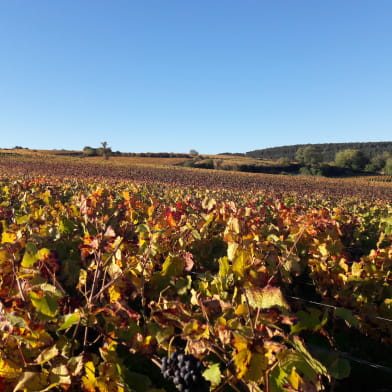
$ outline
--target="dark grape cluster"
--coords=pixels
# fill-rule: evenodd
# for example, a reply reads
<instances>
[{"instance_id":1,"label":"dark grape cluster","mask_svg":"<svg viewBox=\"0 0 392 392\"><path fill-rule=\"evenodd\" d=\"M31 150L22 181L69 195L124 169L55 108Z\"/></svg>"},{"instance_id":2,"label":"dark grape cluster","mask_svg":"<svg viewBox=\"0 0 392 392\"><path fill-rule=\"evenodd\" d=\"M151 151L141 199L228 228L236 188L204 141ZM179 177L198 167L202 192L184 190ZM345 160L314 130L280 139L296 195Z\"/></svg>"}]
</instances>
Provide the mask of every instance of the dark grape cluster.
<instances>
[{"instance_id":1,"label":"dark grape cluster","mask_svg":"<svg viewBox=\"0 0 392 392\"><path fill-rule=\"evenodd\" d=\"M209 392L209 382L203 378L202 374L206 368L203 365L198 359L191 355L187 355L175 352L169 357L162 358L161 371L165 379L170 379L175 385L180 392Z\"/></svg>"},{"instance_id":2,"label":"dark grape cluster","mask_svg":"<svg viewBox=\"0 0 392 392\"><path fill-rule=\"evenodd\" d=\"M0 315L0 331L7 332L11 332L12 330L12 326L5 316L1 314Z\"/></svg>"}]
</instances>

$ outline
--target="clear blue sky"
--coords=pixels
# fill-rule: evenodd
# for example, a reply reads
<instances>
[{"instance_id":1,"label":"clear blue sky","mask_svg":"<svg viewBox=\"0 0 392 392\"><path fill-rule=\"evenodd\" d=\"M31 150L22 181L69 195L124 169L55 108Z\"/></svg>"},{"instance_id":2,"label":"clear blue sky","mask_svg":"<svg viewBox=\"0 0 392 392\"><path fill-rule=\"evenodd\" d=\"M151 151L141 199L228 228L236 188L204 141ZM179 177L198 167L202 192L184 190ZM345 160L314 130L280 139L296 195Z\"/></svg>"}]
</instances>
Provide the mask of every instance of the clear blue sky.
<instances>
[{"instance_id":1,"label":"clear blue sky","mask_svg":"<svg viewBox=\"0 0 392 392\"><path fill-rule=\"evenodd\" d=\"M9 148L17 145L30 148L81 149L85 146L99 146L105 140L113 150L132 152L187 152L194 148L201 153L242 152L260 148L301 143L392 141L392 0L384 0L81 0L2 0L0 6L0 146Z\"/></svg>"}]
</instances>

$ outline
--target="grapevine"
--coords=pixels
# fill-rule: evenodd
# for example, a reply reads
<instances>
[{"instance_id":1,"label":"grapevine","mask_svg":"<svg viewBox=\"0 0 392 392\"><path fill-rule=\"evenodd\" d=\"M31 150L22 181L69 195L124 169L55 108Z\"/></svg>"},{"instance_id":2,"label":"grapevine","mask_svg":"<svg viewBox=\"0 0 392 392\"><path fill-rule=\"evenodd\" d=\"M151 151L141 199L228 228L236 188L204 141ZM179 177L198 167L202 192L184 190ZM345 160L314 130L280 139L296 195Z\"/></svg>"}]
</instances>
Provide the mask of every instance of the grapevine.
<instances>
[{"instance_id":1,"label":"grapevine","mask_svg":"<svg viewBox=\"0 0 392 392\"><path fill-rule=\"evenodd\" d=\"M294 187L304 187L302 180L294 181L290 191L284 192L275 177L267 180L269 189L259 189L250 176L240 176L232 188L219 182L207 189L191 181L205 181L204 173L186 177L186 171L140 167L134 168L140 182L129 182L122 178L124 167L119 165L111 178L104 168L99 179L97 166L85 166L82 179L74 166L63 167L54 159L43 176L38 162L32 160L30 177L18 172L23 162L15 167L14 178L7 173L1 174L0 197L0 384L3 391L75 390L101 392L145 391L174 387L181 392L198 390L319 391L350 377L349 358L359 354L341 355L340 337L355 334L366 342L376 342L387 351L392 343L391 261L392 255L391 205L387 198L367 199L362 192L357 198L327 197L323 193L293 192ZM331 187L343 193L344 185L321 181L313 187ZM67 177L58 176L65 170L78 174ZM242 189L246 181L252 184L245 193ZM389 194L382 186L376 193ZM3 161L0 168L9 167Z\"/></svg>"}]
</instances>

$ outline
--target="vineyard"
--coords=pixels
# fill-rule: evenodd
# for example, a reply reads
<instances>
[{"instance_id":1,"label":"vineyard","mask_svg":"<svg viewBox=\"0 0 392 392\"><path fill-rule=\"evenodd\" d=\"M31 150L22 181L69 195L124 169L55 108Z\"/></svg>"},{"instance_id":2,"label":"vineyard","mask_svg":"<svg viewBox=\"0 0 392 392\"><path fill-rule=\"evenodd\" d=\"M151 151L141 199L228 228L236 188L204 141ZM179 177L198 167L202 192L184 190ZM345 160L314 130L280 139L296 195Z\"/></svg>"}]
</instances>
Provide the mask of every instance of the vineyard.
<instances>
[{"instance_id":1,"label":"vineyard","mask_svg":"<svg viewBox=\"0 0 392 392\"><path fill-rule=\"evenodd\" d=\"M362 179L358 181L232 173L172 167L56 158L47 159L11 156L0 158L0 391L165 392L223 391L244 392L389 391L392 384L392 188L391 184Z\"/></svg>"}]
</instances>

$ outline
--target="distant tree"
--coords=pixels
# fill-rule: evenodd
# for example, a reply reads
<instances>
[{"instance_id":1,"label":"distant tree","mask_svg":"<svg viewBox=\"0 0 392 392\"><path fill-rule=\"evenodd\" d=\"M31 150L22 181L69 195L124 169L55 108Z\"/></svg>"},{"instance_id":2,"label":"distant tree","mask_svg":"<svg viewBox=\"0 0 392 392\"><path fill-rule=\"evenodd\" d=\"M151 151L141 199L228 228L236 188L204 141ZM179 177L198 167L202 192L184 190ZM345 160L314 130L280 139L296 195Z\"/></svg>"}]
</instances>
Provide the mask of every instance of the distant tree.
<instances>
[{"instance_id":1,"label":"distant tree","mask_svg":"<svg viewBox=\"0 0 392 392\"><path fill-rule=\"evenodd\" d=\"M89 146L85 146L83 149L83 155L86 156L95 156L97 155L97 151L96 149Z\"/></svg>"},{"instance_id":2,"label":"distant tree","mask_svg":"<svg viewBox=\"0 0 392 392\"><path fill-rule=\"evenodd\" d=\"M370 160L365 156L363 152L359 150L354 150L348 149L341 151L337 152L335 158L335 164L340 167L352 169L357 170L363 170Z\"/></svg>"},{"instance_id":3,"label":"distant tree","mask_svg":"<svg viewBox=\"0 0 392 392\"><path fill-rule=\"evenodd\" d=\"M300 163L304 163L304 148L306 147L302 147L298 148L295 154L295 160Z\"/></svg>"},{"instance_id":4,"label":"distant tree","mask_svg":"<svg viewBox=\"0 0 392 392\"><path fill-rule=\"evenodd\" d=\"M103 142L101 142L102 148L99 149L100 153L104 158L106 160L108 160L111 153L112 153L111 148L108 147L108 143L105 141Z\"/></svg>"},{"instance_id":5,"label":"distant tree","mask_svg":"<svg viewBox=\"0 0 392 392\"><path fill-rule=\"evenodd\" d=\"M286 166L290 164L290 160L289 159L285 157L282 157L277 160L277 164L281 165L282 166Z\"/></svg>"},{"instance_id":6,"label":"distant tree","mask_svg":"<svg viewBox=\"0 0 392 392\"><path fill-rule=\"evenodd\" d=\"M299 173L300 175L307 176L311 176L312 174L309 168L305 166L304 166L300 168Z\"/></svg>"},{"instance_id":7,"label":"distant tree","mask_svg":"<svg viewBox=\"0 0 392 392\"><path fill-rule=\"evenodd\" d=\"M308 166L304 166L300 168L299 173L299 174L307 176L323 176L328 174L329 165L325 164L326 165Z\"/></svg>"},{"instance_id":8,"label":"distant tree","mask_svg":"<svg viewBox=\"0 0 392 392\"><path fill-rule=\"evenodd\" d=\"M379 172L385 167L386 163L387 160L392 157L390 153L388 152L384 152L382 153L377 155L370 159L370 162L365 166L365 170L369 172Z\"/></svg>"},{"instance_id":9,"label":"distant tree","mask_svg":"<svg viewBox=\"0 0 392 392\"><path fill-rule=\"evenodd\" d=\"M194 149L192 149L189 151L189 155L194 156L195 156L199 155L198 151Z\"/></svg>"},{"instance_id":10,"label":"distant tree","mask_svg":"<svg viewBox=\"0 0 392 392\"><path fill-rule=\"evenodd\" d=\"M384 169L384 174L391 175L392 175L392 157L386 160L386 163Z\"/></svg>"},{"instance_id":11,"label":"distant tree","mask_svg":"<svg viewBox=\"0 0 392 392\"><path fill-rule=\"evenodd\" d=\"M317 164L323 161L323 157L321 152L316 148L312 146L307 146L305 147L300 147L296 152L295 157L297 161L303 164L308 165Z\"/></svg>"}]
</instances>

